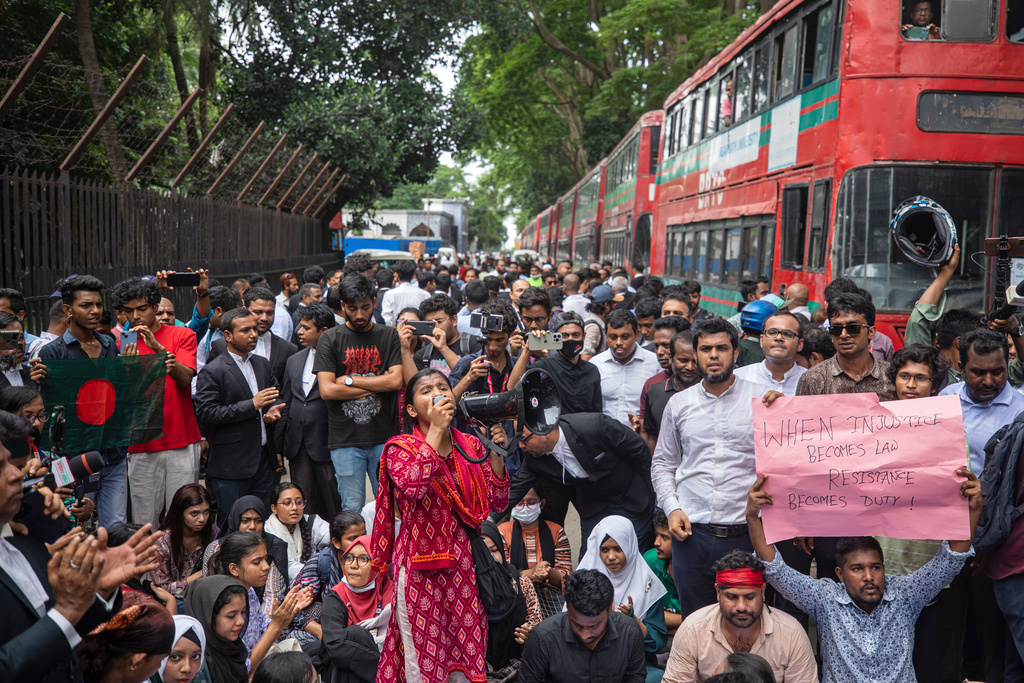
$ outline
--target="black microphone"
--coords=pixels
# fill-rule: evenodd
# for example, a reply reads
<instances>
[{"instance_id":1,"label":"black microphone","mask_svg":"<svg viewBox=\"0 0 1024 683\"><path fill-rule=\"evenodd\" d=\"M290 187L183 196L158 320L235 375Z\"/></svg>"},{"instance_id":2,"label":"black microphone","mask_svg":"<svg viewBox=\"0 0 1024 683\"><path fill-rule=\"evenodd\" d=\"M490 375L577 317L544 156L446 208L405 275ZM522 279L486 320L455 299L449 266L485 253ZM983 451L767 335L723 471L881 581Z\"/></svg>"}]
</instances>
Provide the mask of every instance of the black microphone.
<instances>
[{"instance_id":1,"label":"black microphone","mask_svg":"<svg viewBox=\"0 0 1024 683\"><path fill-rule=\"evenodd\" d=\"M102 455L97 451L90 451L79 455L52 460L49 464L51 472L45 476L28 479L23 479L22 490L26 491L41 483L53 488L57 487L57 473L61 474L65 485L99 472L105 465Z\"/></svg>"},{"instance_id":2,"label":"black microphone","mask_svg":"<svg viewBox=\"0 0 1024 683\"><path fill-rule=\"evenodd\" d=\"M999 309L989 315L987 321L1000 320L1004 320L1015 314L1019 304L1006 303ZM1012 290L1016 297L1024 297L1024 279ZM1011 299L1008 295L1007 299ZM1010 288L1006 290L1009 292Z\"/></svg>"}]
</instances>

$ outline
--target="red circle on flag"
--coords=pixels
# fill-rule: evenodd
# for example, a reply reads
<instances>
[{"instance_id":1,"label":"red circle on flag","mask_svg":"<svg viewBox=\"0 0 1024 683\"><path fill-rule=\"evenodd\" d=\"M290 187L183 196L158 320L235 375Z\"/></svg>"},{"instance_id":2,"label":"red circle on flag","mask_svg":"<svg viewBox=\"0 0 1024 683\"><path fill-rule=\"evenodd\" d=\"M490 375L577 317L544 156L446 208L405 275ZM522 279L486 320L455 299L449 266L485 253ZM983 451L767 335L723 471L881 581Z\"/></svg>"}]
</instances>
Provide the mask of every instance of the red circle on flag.
<instances>
[{"instance_id":1,"label":"red circle on flag","mask_svg":"<svg viewBox=\"0 0 1024 683\"><path fill-rule=\"evenodd\" d=\"M112 383L103 379L93 379L84 383L77 394L76 411L80 420L88 424L97 425L105 424L113 414L116 401L116 392Z\"/></svg>"}]
</instances>

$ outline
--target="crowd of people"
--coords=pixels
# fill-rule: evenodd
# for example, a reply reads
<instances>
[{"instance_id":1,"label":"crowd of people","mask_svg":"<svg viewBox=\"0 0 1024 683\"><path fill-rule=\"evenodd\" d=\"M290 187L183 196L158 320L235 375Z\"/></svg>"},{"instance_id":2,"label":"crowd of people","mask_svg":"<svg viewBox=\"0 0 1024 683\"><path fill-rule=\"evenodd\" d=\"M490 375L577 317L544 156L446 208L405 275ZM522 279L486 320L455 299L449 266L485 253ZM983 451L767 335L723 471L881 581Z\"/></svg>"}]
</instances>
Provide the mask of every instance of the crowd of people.
<instances>
[{"instance_id":1,"label":"crowd of people","mask_svg":"<svg viewBox=\"0 0 1024 683\"><path fill-rule=\"evenodd\" d=\"M43 330L27 330L24 292L0 288L0 525L0 587L6 618L0 621L0 680L240 683L517 681L699 682L1024 681L1024 521L1015 520L1005 541L977 557L970 539L798 538L767 545L759 511L775 501L755 469L753 409L781 397L873 392L882 402L957 395L964 416L965 440L962 467L948 475L968 502L972 538L983 508L981 483L989 438L1024 411L1024 337L1015 318L982 323L982 312L948 308L944 290L958 268L958 250L917 302L900 345L876 329L872 296L850 279L836 278L815 303L806 284L790 283L775 294L767 277L743 282L735 315L721 317L703 307L699 282L670 283L608 264L530 263L479 255L443 262L427 257L382 267L354 254L335 272L314 265L269 281L258 272L228 285L197 269L191 310L175 310L166 272L109 284L83 273L61 280ZM61 361L154 355L164 367L162 436L125 447L96 443L103 467L75 481L44 479L54 464L48 421L60 419L44 399ZM554 429L539 434L513 419L479 420L457 409L463 397L507 392L535 368L547 374L558 390L560 414ZM1024 503L1024 467L1015 467L1011 505ZM571 504L581 520L578 548L565 528Z\"/></svg>"}]
</instances>

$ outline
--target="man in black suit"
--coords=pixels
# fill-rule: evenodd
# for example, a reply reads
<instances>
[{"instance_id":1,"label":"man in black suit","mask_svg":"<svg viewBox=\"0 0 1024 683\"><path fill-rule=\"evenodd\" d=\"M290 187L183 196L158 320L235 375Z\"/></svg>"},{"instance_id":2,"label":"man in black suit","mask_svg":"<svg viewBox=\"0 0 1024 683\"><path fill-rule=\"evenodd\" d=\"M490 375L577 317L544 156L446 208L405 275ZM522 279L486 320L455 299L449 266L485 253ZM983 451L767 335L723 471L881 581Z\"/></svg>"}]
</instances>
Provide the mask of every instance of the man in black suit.
<instances>
[{"instance_id":1,"label":"man in black suit","mask_svg":"<svg viewBox=\"0 0 1024 683\"><path fill-rule=\"evenodd\" d=\"M546 435L537 435L524 427L520 446L528 455L511 481L510 503L514 505L539 482L543 488L547 501L542 516L563 526L569 502L574 504L581 518L581 558L585 552L586 539L599 521L610 515L622 515L631 520L636 531L641 552L653 547L654 530L651 522L655 501L650 475L651 453L642 438L620 422L602 413L575 413L562 416L556 429Z\"/></svg>"},{"instance_id":2,"label":"man in black suit","mask_svg":"<svg viewBox=\"0 0 1024 683\"><path fill-rule=\"evenodd\" d=\"M322 288L324 287L324 271L322 267L315 265L306 267L303 271L303 277L302 284L313 283ZM296 293L289 299L288 310L289 314L294 314L301 302L301 293Z\"/></svg>"},{"instance_id":3,"label":"man in black suit","mask_svg":"<svg viewBox=\"0 0 1024 683\"><path fill-rule=\"evenodd\" d=\"M228 350L206 364L198 376L195 397L197 418L205 427L205 435L210 445L207 466L207 482L218 503L218 524L222 526L234 501L245 495L255 495L269 505L274 479L274 467L271 462L272 434L268 434L270 425L279 419L282 406L277 403L278 385L271 371L270 361L254 353L258 337L256 322L252 314L244 309L233 309L222 316L221 327Z\"/></svg>"},{"instance_id":4,"label":"man in black suit","mask_svg":"<svg viewBox=\"0 0 1024 683\"><path fill-rule=\"evenodd\" d=\"M304 307L321 302L324 291L320 286L312 283L307 283L302 286L299 291L300 299L300 305L292 316L293 333L290 342L298 346L302 346L298 333L300 314Z\"/></svg>"},{"instance_id":5,"label":"man in black suit","mask_svg":"<svg viewBox=\"0 0 1024 683\"><path fill-rule=\"evenodd\" d=\"M283 406L277 432L281 444L278 449L289 459L292 481L299 485L306 497L306 511L317 515L329 522L342 507L336 481L336 474L328 446L328 417L326 404L321 398L316 374L312 372L317 343L322 333L336 325L334 314L325 304L315 303L299 308L298 336L305 348L288 359L282 389Z\"/></svg>"},{"instance_id":6,"label":"man in black suit","mask_svg":"<svg viewBox=\"0 0 1024 683\"><path fill-rule=\"evenodd\" d=\"M22 321L14 314L0 311L0 332L5 332L9 336L17 335L17 340L0 339L0 356L8 357L0 360L0 389L9 386L25 386L37 389L38 385L32 380L30 370L22 365L25 358L25 339Z\"/></svg>"},{"instance_id":7,"label":"man in black suit","mask_svg":"<svg viewBox=\"0 0 1024 683\"><path fill-rule=\"evenodd\" d=\"M243 299L245 308L254 316L258 335L254 353L269 361L276 381L279 387L283 382L286 362L298 349L295 345L271 332L275 317L275 297L269 288L259 283L247 289ZM223 338L212 341L210 355L207 362L224 352L227 344Z\"/></svg>"},{"instance_id":8,"label":"man in black suit","mask_svg":"<svg viewBox=\"0 0 1024 683\"><path fill-rule=\"evenodd\" d=\"M451 274L446 270L442 270L436 275L437 288L435 293L441 293L446 294L452 298L456 303L457 307L463 306L463 297L462 292L458 285L453 279Z\"/></svg>"},{"instance_id":9,"label":"man in black suit","mask_svg":"<svg viewBox=\"0 0 1024 683\"><path fill-rule=\"evenodd\" d=\"M101 528L95 538L81 534L68 534L50 547L30 536L15 535L0 541L0 602L3 606L3 617L0 621L0 682L62 683L82 681L74 649L85 635L122 608L121 584L156 567L152 560L154 542L161 534L149 535L150 525L146 525L124 545L108 549L106 531ZM21 507L23 473L11 462L9 450L0 443L0 527L10 522ZM23 439L30 430L28 421L0 411L0 440ZM64 512L57 497L50 493L45 507L46 512Z\"/></svg>"}]
</instances>

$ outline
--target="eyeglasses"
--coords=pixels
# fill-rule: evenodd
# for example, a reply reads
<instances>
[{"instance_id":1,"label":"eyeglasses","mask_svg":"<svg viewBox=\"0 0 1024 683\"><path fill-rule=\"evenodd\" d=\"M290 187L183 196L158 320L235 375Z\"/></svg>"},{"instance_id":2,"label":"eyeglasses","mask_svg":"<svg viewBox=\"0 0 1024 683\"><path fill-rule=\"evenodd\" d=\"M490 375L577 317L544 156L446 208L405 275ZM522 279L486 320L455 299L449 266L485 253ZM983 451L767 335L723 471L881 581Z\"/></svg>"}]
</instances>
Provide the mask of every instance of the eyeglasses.
<instances>
[{"instance_id":1,"label":"eyeglasses","mask_svg":"<svg viewBox=\"0 0 1024 683\"><path fill-rule=\"evenodd\" d=\"M35 422L44 423L48 420L49 416L47 413L39 413L41 414L23 415L21 416L23 417L31 422Z\"/></svg>"},{"instance_id":2,"label":"eyeglasses","mask_svg":"<svg viewBox=\"0 0 1024 683\"><path fill-rule=\"evenodd\" d=\"M365 554L356 556L351 554L345 554L342 558L343 564L348 565L354 564L358 567L365 567L371 560L370 556Z\"/></svg>"},{"instance_id":3,"label":"eyeglasses","mask_svg":"<svg viewBox=\"0 0 1024 683\"><path fill-rule=\"evenodd\" d=\"M450 317L445 317L447 318L436 318L433 322L438 326L443 326L447 324L451 319Z\"/></svg>"},{"instance_id":4,"label":"eyeglasses","mask_svg":"<svg viewBox=\"0 0 1024 683\"><path fill-rule=\"evenodd\" d=\"M304 507L304 500L300 499L291 500L282 502L277 504L286 507Z\"/></svg>"},{"instance_id":5,"label":"eyeglasses","mask_svg":"<svg viewBox=\"0 0 1024 683\"><path fill-rule=\"evenodd\" d=\"M930 383L934 380L932 377L924 375L913 375L901 372L897 374L897 378L902 382L906 383L912 380L919 384L926 383Z\"/></svg>"},{"instance_id":6,"label":"eyeglasses","mask_svg":"<svg viewBox=\"0 0 1024 683\"><path fill-rule=\"evenodd\" d=\"M534 325L542 325L546 323L548 319L546 316L536 317L527 317L522 317L522 321L527 324Z\"/></svg>"},{"instance_id":7,"label":"eyeglasses","mask_svg":"<svg viewBox=\"0 0 1024 683\"><path fill-rule=\"evenodd\" d=\"M848 323L844 325L840 324L836 325L831 325L829 329L830 335L834 337L840 337L844 330L852 337L858 336L863 329L869 327L868 325L857 323Z\"/></svg>"},{"instance_id":8,"label":"eyeglasses","mask_svg":"<svg viewBox=\"0 0 1024 683\"><path fill-rule=\"evenodd\" d=\"M762 333L763 335L769 338L776 338L780 336L786 340L790 341L799 337L799 334L790 330L787 330L775 328L770 328Z\"/></svg>"}]
</instances>

